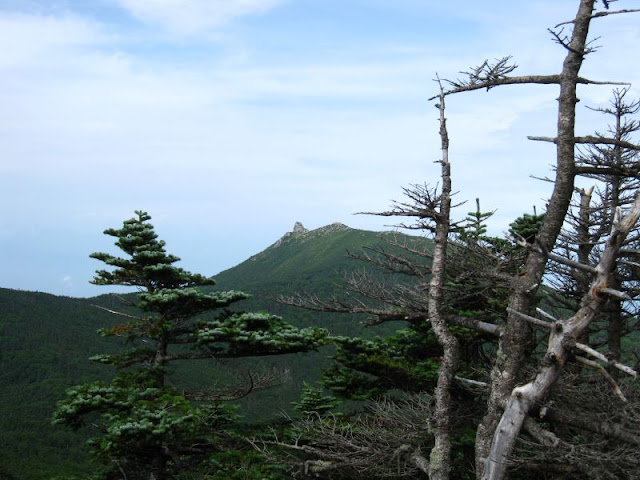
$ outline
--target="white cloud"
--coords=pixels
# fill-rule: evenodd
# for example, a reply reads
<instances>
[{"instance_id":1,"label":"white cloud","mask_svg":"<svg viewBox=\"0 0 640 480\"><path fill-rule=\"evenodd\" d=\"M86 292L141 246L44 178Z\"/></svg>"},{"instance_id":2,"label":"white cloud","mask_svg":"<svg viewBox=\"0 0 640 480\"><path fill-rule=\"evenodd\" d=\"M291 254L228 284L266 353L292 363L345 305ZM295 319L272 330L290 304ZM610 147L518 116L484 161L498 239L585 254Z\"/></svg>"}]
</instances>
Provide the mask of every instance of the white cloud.
<instances>
[{"instance_id":1,"label":"white cloud","mask_svg":"<svg viewBox=\"0 0 640 480\"><path fill-rule=\"evenodd\" d=\"M112 41L115 37L106 33L100 24L84 18L72 15L60 16L38 15L4 12L0 11L0 42L5 46L0 52L0 69L7 69L24 71L36 69L41 70L55 66L59 68L69 59L69 55L76 55L83 49L103 45Z\"/></svg>"},{"instance_id":2,"label":"white cloud","mask_svg":"<svg viewBox=\"0 0 640 480\"><path fill-rule=\"evenodd\" d=\"M181 34L190 34L204 32L221 26L233 19L240 16L263 13L284 2L282 0L116 0L119 4L140 20L161 26L174 33Z\"/></svg>"}]
</instances>

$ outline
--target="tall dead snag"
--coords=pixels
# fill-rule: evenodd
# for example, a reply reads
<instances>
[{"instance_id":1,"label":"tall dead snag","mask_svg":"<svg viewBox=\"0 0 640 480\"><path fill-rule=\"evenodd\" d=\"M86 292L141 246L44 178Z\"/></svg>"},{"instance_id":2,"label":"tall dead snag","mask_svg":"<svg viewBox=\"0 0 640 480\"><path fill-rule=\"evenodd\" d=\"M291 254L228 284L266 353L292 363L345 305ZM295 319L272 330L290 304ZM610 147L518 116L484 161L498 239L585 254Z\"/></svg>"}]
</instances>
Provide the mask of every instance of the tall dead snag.
<instances>
[{"instance_id":1,"label":"tall dead snag","mask_svg":"<svg viewBox=\"0 0 640 480\"><path fill-rule=\"evenodd\" d=\"M640 151L635 148L628 148L628 144L632 141L631 135L640 131L640 122L631 117L640 111L640 100L631 101L627 99L628 89L616 89L613 93L613 98L608 107L593 109L599 112L612 117L614 121L610 125L606 134L618 142L613 145L587 145L579 154L578 172L604 185L606 188L599 189L594 214L596 222L603 218L607 220L603 225L610 225L618 207L627 208L634 201L633 197L640 188ZM608 354L613 360L620 361L622 350L622 337L630 319L637 315L637 309L627 310L630 303L610 295L604 316L605 324L600 327L606 331ZM638 294L638 284L640 280L637 275L638 252L623 252L626 258L622 259L617 273L612 280L610 287L619 290L625 285L625 291L634 296ZM603 228L596 229L590 244L595 245L594 240L600 240L597 234L606 232ZM630 239L630 249L637 249L639 242L637 234L635 239ZM613 376L617 377L617 369L610 369ZM603 136L596 133L597 138Z\"/></svg>"},{"instance_id":2,"label":"tall dead snag","mask_svg":"<svg viewBox=\"0 0 640 480\"><path fill-rule=\"evenodd\" d=\"M440 130L442 157L441 164L442 191L440 197L439 211L435 213L435 231L433 257L429 287L428 308L429 321L439 343L443 349L443 355L436 387L434 393L435 406L434 413L434 431L435 443L430 455L429 478L433 480L444 480L449 478L451 442L451 386L458 366L460 354L458 340L450 331L442 311L444 291L446 258L450 227L451 195L451 175L448 155L449 149L449 140L446 125L444 91L440 82L440 100L438 106L440 114Z\"/></svg>"},{"instance_id":3,"label":"tall dead snag","mask_svg":"<svg viewBox=\"0 0 640 480\"><path fill-rule=\"evenodd\" d=\"M638 102L624 102L625 90L615 90L611 108L596 110L615 116L615 122L607 133L616 143L590 145L576 157L577 172L588 176L600 188L576 189L578 200L569 213L565 228L556 245L556 253L549 253L550 264L546 281L553 287L553 297L549 304L559 303L561 321L539 309L545 320L530 318L520 313L522 318L551 332L546 350L534 379L513 391L495 434L487 472L488 478L500 478L504 473L507 458L514 445L518 429L523 426L531 438L533 429L550 440L553 451L545 454L542 448L532 458L538 459L537 465L570 468L582 478L619 478L613 468L638 469L637 449L640 439L632 433L638 429L637 394L616 379L621 375L637 377L637 372L621 363L621 338L633 325L638 309L630 300L638 295L638 278L633 272L639 238L640 181L640 148L630 142L630 134L637 131L640 124L625 117L638 112ZM608 396L595 401L598 383ZM575 442L571 439L578 429L583 441ZM576 362L560 377L569 360ZM546 422L545 428L535 422L535 416ZM566 436L566 427L572 428L574 434ZM597 376L587 376L590 368ZM605 140L600 133L593 138ZM529 454L536 450L529 445ZM545 439L537 442L545 446ZM519 457L516 463L525 463Z\"/></svg>"},{"instance_id":4,"label":"tall dead snag","mask_svg":"<svg viewBox=\"0 0 640 480\"><path fill-rule=\"evenodd\" d=\"M591 109L614 118L605 134L618 143L611 145L588 144L578 148L577 163L578 174L588 177L594 183L590 188L575 190L579 197L569 213L567 223L556 245L556 253L566 259L574 259L579 265L570 265L552 260L547 281L558 294L555 298L560 307L574 310L590 286L590 273L583 265L596 264L618 207L629 208L640 185L640 150L623 146L632 144L632 135L640 130L640 122L632 117L640 111L640 101L626 99L629 89L615 89L609 106ZM622 353L622 339L634 326L634 320L637 316L637 306L622 299L610 296L603 312L589 328L584 337L599 335L596 346L608 348L607 357L620 362ZM639 282L635 268L638 255L632 251L638 247L638 234L629 240L630 244L623 253L625 257L619 263L619 268L612 280L611 288L624 291L633 297L637 295ZM617 377L619 370L609 367L612 376ZM596 132L596 138L602 138L603 134Z\"/></svg>"},{"instance_id":5,"label":"tall dead snag","mask_svg":"<svg viewBox=\"0 0 640 480\"><path fill-rule=\"evenodd\" d=\"M557 136L554 140L557 150L556 177L554 190L548 206L547 214L537 238L542 248L533 250L527 261L523 277L518 280L510 301L509 316L500 346L506 365L500 369L500 357L492 373L492 389L488 411L478 432L477 465L484 479L501 479L505 476L509 457L514 448L515 442L532 406L544 397L556 380L576 342L602 307L607 296L602 290L606 291L613 282L613 273L616 268L616 258L626 236L635 227L640 207L640 196L625 219L616 219L606 247L596 268L596 277L583 299L580 310L566 322L556 322L542 365L542 369L533 382L514 389L516 380L514 366L521 366L523 345L513 345L513 339L520 343L526 330L521 313L526 313L531 305L530 291L535 290L542 278L548 258L546 252L553 248L561 226L565 219L574 187L574 178L577 173L574 151L577 138L574 133L575 121L576 90L579 70L585 55L589 53L586 41L590 22L593 17L593 1L582 0L573 25L571 41L567 44L557 35L558 41L564 45L568 51L561 73ZM506 407L498 423L496 418L506 400ZM489 455L485 456L490 435L492 441ZM592 139L593 144L606 143L605 139Z\"/></svg>"},{"instance_id":6,"label":"tall dead snag","mask_svg":"<svg viewBox=\"0 0 640 480\"><path fill-rule=\"evenodd\" d=\"M433 422L434 445L431 451L428 471L430 480L448 480L451 467L451 414L452 410L451 387L459 364L460 352L458 339L450 332L444 309L444 289L448 247L451 228L451 168L449 160L449 141L445 113L445 100L446 94L441 81L437 79L440 88L439 103L435 105L439 110L441 147L442 157L440 161L442 186L441 190L418 187L406 192L414 204L397 204L395 209L373 215L418 218L417 223L412 227L431 231L434 235L434 242L428 290L427 311L428 319L438 342L443 350L442 359L433 396L434 401Z\"/></svg>"}]
</instances>

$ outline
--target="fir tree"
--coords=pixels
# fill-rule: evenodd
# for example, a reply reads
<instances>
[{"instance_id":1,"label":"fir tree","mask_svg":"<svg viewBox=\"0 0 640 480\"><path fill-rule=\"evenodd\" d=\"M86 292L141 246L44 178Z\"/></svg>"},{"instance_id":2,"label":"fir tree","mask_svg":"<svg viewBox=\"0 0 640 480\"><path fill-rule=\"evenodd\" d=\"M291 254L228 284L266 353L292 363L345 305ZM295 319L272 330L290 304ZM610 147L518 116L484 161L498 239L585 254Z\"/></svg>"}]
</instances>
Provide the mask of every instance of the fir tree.
<instances>
[{"instance_id":1,"label":"fir tree","mask_svg":"<svg viewBox=\"0 0 640 480\"><path fill-rule=\"evenodd\" d=\"M187 360L230 358L273 355L308 351L325 343L327 331L314 328L298 329L286 323L279 317L264 313L231 312L227 307L249 297L246 293L234 291L220 292L209 289L215 282L212 278L188 272L174 265L180 258L166 253L165 242L158 239L147 212L136 211L136 217L125 221L121 229L108 229L104 233L118 239L115 243L126 256L121 257L96 252L90 256L105 263L110 269L98 271L92 282L97 285L133 286L141 290L129 309L116 313L126 322L100 331L103 336L125 337L128 348L120 354L94 356L92 360L116 366L119 370L112 382L97 382L72 388L58 405L53 422L78 427L89 421L101 429L101 435L91 441L94 455L106 467L95 476L104 478L155 479L181 478L205 464L211 453L220 448L220 427L234 419L231 409L220 400L235 396L231 393L204 389L197 392L183 392L170 385L167 369L171 363ZM235 388L236 397L269 383L269 375L252 375L248 385Z\"/></svg>"},{"instance_id":2,"label":"fir tree","mask_svg":"<svg viewBox=\"0 0 640 480\"><path fill-rule=\"evenodd\" d=\"M341 402L338 398L332 395L325 395L323 388L304 382L300 402L293 402L293 408L305 416L309 416L313 415L318 416L322 416L340 404Z\"/></svg>"},{"instance_id":3,"label":"fir tree","mask_svg":"<svg viewBox=\"0 0 640 480\"><path fill-rule=\"evenodd\" d=\"M526 242L533 243L545 217L545 213L538 215L534 206L534 214L529 214L525 213L510 224L510 233L520 238L523 238Z\"/></svg>"}]
</instances>

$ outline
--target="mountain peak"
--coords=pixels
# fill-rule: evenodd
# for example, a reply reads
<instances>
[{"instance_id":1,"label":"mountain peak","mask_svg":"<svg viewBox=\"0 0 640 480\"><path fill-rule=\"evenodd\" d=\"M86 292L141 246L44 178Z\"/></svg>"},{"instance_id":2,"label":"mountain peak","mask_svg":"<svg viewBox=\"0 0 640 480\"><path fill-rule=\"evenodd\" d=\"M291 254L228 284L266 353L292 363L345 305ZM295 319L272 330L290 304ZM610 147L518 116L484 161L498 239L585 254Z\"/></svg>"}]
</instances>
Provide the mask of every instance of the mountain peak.
<instances>
[{"instance_id":1,"label":"mountain peak","mask_svg":"<svg viewBox=\"0 0 640 480\"><path fill-rule=\"evenodd\" d=\"M294 225L294 227L292 233L304 233L308 232L308 229L305 228L301 222L297 221L296 221Z\"/></svg>"}]
</instances>

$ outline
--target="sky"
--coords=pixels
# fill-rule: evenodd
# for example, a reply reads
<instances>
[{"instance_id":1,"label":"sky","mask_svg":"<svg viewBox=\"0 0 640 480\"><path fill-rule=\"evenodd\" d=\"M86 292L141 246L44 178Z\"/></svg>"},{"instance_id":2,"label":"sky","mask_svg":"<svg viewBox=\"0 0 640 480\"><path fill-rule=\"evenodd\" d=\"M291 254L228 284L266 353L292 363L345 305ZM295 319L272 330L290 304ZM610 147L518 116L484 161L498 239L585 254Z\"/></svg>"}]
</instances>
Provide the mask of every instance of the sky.
<instances>
[{"instance_id":1,"label":"sky","mask_svg":"<svg viewBox=\"0 0 640 480\"><path fill-rule=\"evenodd\" d=\"M0 287L84 297L108 293L108 288L88 284L101 263L88 257L94 251L118 252L104 229L119 226L137 210L147 211L169 253L179 256L183 268L209 276L232 267L274 243L298 221L311 230L337 221L354 228L378 231L393 229L389 219L356 213L388 210L394 200L403 201L402 188L415 184L439 184L438 110L427 99L438 92L435 77L456 79L473 65L510 55L519 67L513 74L558 74L565 53L546 29L574 17L577 0L461 0L453 2L430 0L0 0L0 276ZM553 176L554 146L526 140L527 135L554 136L557 86L513 86L452 96L447 103L451 166L457 203L466 202L453 215L463 219L479 197L484 211L495 210L489 231L500 236L521 213L543 210L551 185L531 177ZM586 59L582 74L594 80L631 81L633 97L639 96L640 72L635 61L640 40L640 13L605 17L592 22L592 37L600 48ZM604 130L607 120L584 107L604 106L612 96L610 86L580 87L578 134ZM640 8L638 0L622 0L611 7Z\"/></svg>"}]
</instances>

